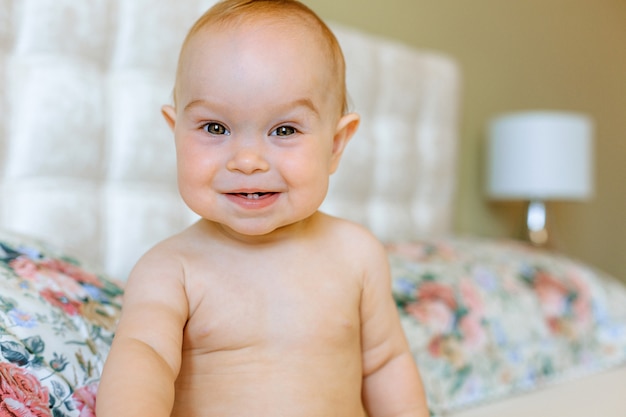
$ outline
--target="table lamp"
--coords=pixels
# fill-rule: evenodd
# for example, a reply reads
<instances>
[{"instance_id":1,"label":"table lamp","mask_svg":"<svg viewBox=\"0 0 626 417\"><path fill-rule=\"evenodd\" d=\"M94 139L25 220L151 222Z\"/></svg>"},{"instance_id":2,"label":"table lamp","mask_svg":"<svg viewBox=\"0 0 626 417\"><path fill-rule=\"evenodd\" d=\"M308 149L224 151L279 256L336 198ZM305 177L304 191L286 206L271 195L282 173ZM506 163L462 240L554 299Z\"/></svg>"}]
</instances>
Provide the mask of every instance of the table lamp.
<instances>
[{"instance_id":1,"label":"table lamp","mask_svg":"<svg viewBox=\"0 0 626 417\"><path fill-rule=\"evenodd\" d=\"M531 243L537 246L545 246L549 240L547 221L546 200L583 200L589 198L593 191L592 123L590 118L578 113L554 111L528 111L501 115L491 120L488 127L488 146L487 193L490 198L497 200L527 200L528 204L526 220L527 236Z\"/></svg>"}]
</instances>

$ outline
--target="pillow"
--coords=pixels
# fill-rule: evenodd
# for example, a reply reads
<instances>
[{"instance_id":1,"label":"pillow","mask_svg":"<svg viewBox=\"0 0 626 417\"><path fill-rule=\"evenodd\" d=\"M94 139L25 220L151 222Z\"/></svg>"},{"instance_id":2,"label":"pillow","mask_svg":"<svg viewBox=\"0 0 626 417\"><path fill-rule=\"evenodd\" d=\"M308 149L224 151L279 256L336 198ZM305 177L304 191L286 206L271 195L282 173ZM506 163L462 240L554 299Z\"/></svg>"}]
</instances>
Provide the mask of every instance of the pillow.
<instances>
[{"instance_id":1,"label":"pillow","mask_svg":"<svg viewBox=\"0 0 626 417\"><path fill-rule=\"evenodd\" d=\"M431 409L436 413L443 413L533 389L568 378L606 369L626 362L626 286L601 272L568 258L512 241L504 241L456 238L427 242L389 245L388 250L392 269L394 297L399 308L403 325L424 380Z\"/></svg>"},{"instance_id":2,"label":"pillow","mask_svg":"<svg viewBox=\"0 0 626 417\"><path fill-rule=\"evenodd\" d=\"M17 415L66 417L77 416L86 417L95 416L95 395L100 374L113 337L113 330L120 312L122 289L120 285L84 266L79 259L69 256L60 250L40 242L0 230L0 382L0 415Z\"/></svg>"}]
</instances>

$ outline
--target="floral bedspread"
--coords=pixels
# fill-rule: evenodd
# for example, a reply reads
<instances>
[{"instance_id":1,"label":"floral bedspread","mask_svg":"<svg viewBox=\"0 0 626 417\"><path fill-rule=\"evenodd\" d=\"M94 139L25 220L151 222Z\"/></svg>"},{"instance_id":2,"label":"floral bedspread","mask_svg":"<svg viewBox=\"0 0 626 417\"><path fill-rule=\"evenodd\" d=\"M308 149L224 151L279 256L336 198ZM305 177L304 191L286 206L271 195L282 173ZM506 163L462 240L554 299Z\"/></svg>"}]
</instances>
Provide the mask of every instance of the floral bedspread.
<instances>
[{"instance_id":1,"label":"floral bedspread","mask_svg":"<svg viewBox=\"0 0 626 417\"><path fill-rule=\"evenodd\" d=\"M529 390L565 379L626 363L626 285L601 272L567 258L512 242L456 238L452 239L388 246L393 279L393 291L403 325L422 375L433 415ZM42 243L0 231L0 417L15 416L95 417L96 390L102 368L112 340L114 327L121 309L121 285L93 272L78 260Z\"/></svg>"},{"instance_id":2,"label":"floral bedspread","mask_svg":"<svg viewBox=\"0 0 626 417\"><path fill-rule=\"evenodd\" d=\"M533 389L568 378L606 369L626 362L626 286L612 277L567 258L510 241L503 241L456 238L431 242L393 245L389 247L394 285L394 296L401 313L403 324L424 380L431 408L436 412L445 412Z\"/></svg>"},{"instance_id":3,"label":"floral bedspread","mask_svg":"<svg viewBox=\"0 0 626 417\"><path fill-rule=\"evenodd\" d=\"M14 416L95 417L95 396L100 373L113 338L113 329L120 311L122 289L119 285L86 269L80 262L40 243L3 232L0 236L0 416Z\"/></svg>"}]
</instances>

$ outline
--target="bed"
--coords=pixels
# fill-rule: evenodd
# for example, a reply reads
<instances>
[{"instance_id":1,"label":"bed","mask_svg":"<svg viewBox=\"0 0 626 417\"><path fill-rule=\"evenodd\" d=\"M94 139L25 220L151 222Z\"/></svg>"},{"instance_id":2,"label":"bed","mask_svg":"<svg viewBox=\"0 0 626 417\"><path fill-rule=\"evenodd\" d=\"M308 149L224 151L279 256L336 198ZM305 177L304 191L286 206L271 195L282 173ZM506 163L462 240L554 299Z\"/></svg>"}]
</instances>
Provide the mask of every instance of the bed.
<instances>
[{"instance_id":1,"label":"bed","mask_svg":"<svg viewBox=\"0 0 626 417\"><path fill-rule=\"evenodd\" d=\"M113 336L122 301L123 281L137 258L154 243L193 222L196 216L183 206L176 189L173 141L158 109L170 100L178 49L187 28L213 1L130 0L77 2L69 0L0 0L0 379L0 414L27 410L34 416L93 416L98 379ZM455 235L451 222L455 208L459 107L462 74L453 58L434 51L422 51L333 23L346 57L351 106L364 120L332 182L323 210L367 225L387 246L393 274L393 294L415 357L423 375L433 416L626 416L626 290L620 281L576 260L528 246L521 242Z\"/></svg>"}]
</instances>

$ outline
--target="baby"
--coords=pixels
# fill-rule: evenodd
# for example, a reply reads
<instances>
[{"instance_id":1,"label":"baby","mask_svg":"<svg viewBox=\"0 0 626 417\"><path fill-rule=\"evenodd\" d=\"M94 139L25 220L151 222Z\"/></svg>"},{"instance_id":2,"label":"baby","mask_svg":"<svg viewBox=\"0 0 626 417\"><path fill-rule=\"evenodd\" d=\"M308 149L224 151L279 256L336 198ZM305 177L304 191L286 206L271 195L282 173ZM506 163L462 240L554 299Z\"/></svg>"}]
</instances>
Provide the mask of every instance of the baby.
<instances>
[{"instance_id":1,"label":"baby","mask_svg":"<svg viewBox=\"0 0 626 417\"><path fill-rule=\"evenodd\" d=\"M310 9L295 0L229 0L216 4L191 29L180 52L173 106L163 106L163 113L175 136L179 190L186 204L202 218L196 224L155 246L136 264L127 283L123 312L98 392L97 417L146 416L224 417L247 416L323 417L428 416L421 380L405 339L391 295L389 267L383 246L363 227L317 211L327 192L329 176L336 170L343 151L360 123L357 114L347 112L343 55L332 32Z\"/></svg>"}]
</instances>

